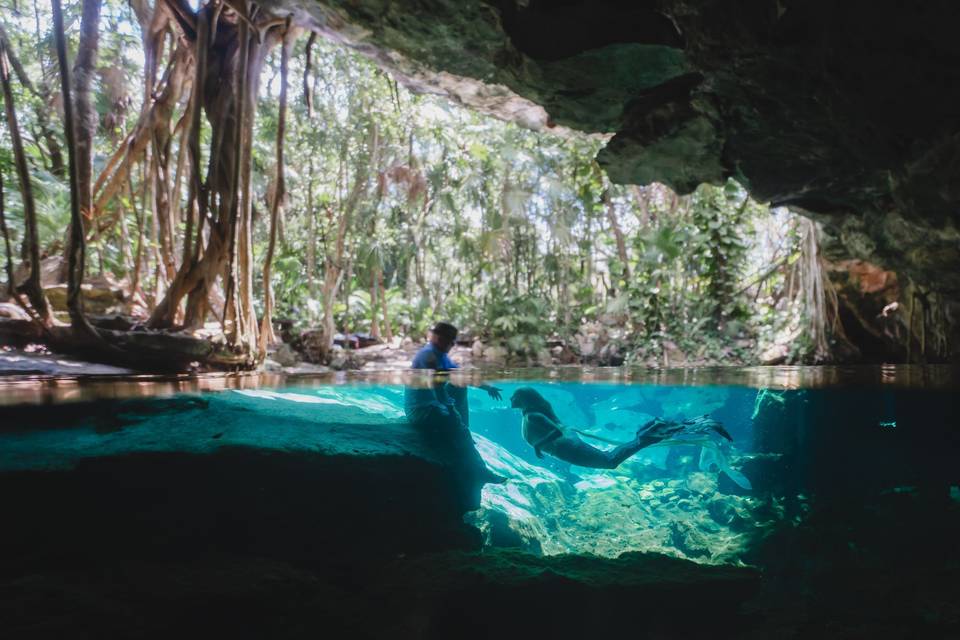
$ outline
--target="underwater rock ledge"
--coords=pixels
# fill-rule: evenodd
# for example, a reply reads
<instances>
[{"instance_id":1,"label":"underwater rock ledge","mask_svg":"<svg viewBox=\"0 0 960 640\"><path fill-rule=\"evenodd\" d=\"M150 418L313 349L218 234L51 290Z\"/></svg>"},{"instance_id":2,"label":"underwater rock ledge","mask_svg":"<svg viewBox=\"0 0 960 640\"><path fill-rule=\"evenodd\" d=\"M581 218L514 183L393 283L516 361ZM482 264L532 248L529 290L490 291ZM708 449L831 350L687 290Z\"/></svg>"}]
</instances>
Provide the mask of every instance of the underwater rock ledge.
<instances>
[{"instance_id":1,"label":"underwater rock ledge","mask_svg":"<svg viewBox=\"0 0 960 640\"><path fill-rule=\"evenodd\" d=\"M628 554L618 559L574 555L547 558L511 550L480 550L480 533L462 520L480 487L458 488L448 459L425 444L402 420L329 409L330 423L306 419L315 406L273 405L262 397L238 394L60 405L51 416L27 407L7 413L0 434L0 485L6 498L0 546L15 550L0 567L0 637L72 637L78 629L97 637L165 637L186 631L217 637L487 637L547 630L568 638L572 629L611 631L632 628L641 612L652 625L667 629L692 600L707 616L679 624L688 632L740 620L739 605L759 589L759 573L747 568L709 567L655 554ZM555 613L580 607L584 611L570 620ZM247 404L258 400L256 413Z\"/></svg>"},{"instance_id":2,"label":"underwater rock ledge","mask_svg":"<svg viewBox=\"0 0 960 640\"><path fill-rule=\"evenodd\" d=\"M479 504L480 486L459 486L451 470L456 463L428 446L404 421L370 416L370 420L320 423L284 409L283 420L261 407L252 413L239 394L228 399L180 398L157 402L128 401L61 405L53 418L32 407L11 412L19 429L5 419L0 450L0 486L4 486L6 525L0 529L0 545L24 550L13 563L26 567L67 562L92 554L146 557L188 557L213 551L249 554L308 564L326 564L339 556L350 555L350 562L374 562L400 554L448 549L477 549L481 542L477 531L463 522L464 513Z\"/></svg>"}]
</instances>

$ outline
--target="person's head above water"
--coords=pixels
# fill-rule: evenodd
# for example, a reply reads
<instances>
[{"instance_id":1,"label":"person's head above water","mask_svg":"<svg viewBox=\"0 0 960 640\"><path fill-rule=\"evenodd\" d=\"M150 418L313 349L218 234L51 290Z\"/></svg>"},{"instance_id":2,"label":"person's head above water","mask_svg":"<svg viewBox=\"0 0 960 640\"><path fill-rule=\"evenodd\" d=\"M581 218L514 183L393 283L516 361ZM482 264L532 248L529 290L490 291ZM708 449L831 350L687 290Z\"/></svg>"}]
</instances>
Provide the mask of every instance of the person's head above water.
<instances>
[{"instance_id":1,"label":"person's head above water","mask_svg":"<svg viewBox=\"0 0 960 640\"><path fill-rule=\"evenodd\" d=\"M525 413L541 413L557 423L560 422L549 402L538 392L534 389L530 387L521 387L514 392L510 399L512 408L517 408Z\"/></svg>"},{"instance_id":2,"label":"person's head above water","mask_svg":"<svg viewBox=\"0 0 960 640\"><path fill-rule=\"evenodd\" d=\"M445 322L438 322L430 329L429 342L442 352L447 352L452 348L458 333L458 329L452 324Z\"/></svg>"}]
</instances>

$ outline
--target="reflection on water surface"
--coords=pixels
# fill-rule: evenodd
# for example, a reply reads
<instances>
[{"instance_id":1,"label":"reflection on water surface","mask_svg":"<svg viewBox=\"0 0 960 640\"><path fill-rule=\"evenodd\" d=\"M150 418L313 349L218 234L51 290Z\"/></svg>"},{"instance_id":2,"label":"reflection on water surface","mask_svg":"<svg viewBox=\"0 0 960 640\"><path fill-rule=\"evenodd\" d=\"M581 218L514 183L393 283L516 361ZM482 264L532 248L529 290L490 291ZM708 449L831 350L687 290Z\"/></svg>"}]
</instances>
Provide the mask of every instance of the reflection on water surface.
<instances>
[{"instance_id":1,"label":"reflection on water surface","mask_svg":"<svg viewBox=\"0 0 960 640\"><path fill-rule=\"evenodd\" d=\"M713 367L653 370L640 368L567 366L548 368L503 369L479 368L453 372L449 377L454 383L472 384L482 380L518 381L573 381L585 383L647 384L673 386L721 385L781 390L830 387L887 387L955 391L960 390L960 367L948 365L844 366ZM429 383L429 375L421 371L397 370L393 371L344 371L325 374L287 375L270 373L244 374L83 376L57 376L5 375L0 370L0 405L40 404L100 399L161 396L190 392L289 387L315 388L335 384L405 384L417 386Z\"/></svg>"}]
</instances>

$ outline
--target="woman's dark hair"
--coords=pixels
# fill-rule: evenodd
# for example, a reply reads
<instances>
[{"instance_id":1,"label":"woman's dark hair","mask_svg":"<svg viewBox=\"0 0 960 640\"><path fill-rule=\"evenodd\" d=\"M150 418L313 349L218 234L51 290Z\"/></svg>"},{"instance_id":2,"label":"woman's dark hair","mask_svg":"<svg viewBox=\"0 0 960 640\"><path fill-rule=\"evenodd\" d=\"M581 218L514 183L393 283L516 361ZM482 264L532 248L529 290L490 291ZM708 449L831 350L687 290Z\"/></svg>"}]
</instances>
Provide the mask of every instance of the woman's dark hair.
<instances>
[{"instance_id":1,"label":"woman's dark hair","mask_svg":"<svg viewBox=\"0 0 960 640\"><path fill-rule=\"evenodd\" d=\"M432 327L431 331L438 336L451 340L455 339L458 333L458 329L452 324L445 322L438 322Z\"/></svg>"},{"instance_id":2,"label":"woman's dark hair","mask_svg":"<svg viewBox=\"0 0 960 640\"><path fill-rule=\"evenodd\" d=\"M540 413L546 416L556 423L561 424L551 405L541 394L531 387L521 387L515 391L511 398L511 402L516 405L525 413L530 412L535 412Z\"/></svg>"}]
</instances>

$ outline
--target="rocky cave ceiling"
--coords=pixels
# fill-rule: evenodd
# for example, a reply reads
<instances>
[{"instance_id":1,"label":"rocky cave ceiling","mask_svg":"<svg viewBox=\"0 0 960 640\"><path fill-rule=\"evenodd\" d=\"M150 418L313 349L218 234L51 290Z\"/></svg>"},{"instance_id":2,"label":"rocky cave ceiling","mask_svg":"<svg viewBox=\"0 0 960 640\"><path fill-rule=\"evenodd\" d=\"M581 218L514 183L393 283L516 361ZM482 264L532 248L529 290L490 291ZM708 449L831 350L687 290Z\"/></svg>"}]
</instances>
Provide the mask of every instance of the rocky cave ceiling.
<instances>
[{"instance_id":1,"label":"rocky cave ceiling","mask_svg":"<svg viewBox=\"0 0 960 640\"><path fill-rule=\"evenodd\" d=\"M808 212L825 222L847 256L876 260L956 297L960 291L960 236L957 231L960 184L960 3L948 0L540 0L269 0L276 12L294 11L297 21L371 57L414 90L441 94L465 105L535 129L564 128L612 136L597 158L615 182L645 184L658 180L685 194L704 182L716 183L732 176L745 184L756 198Z\"/></svg>"}]
</instances>

